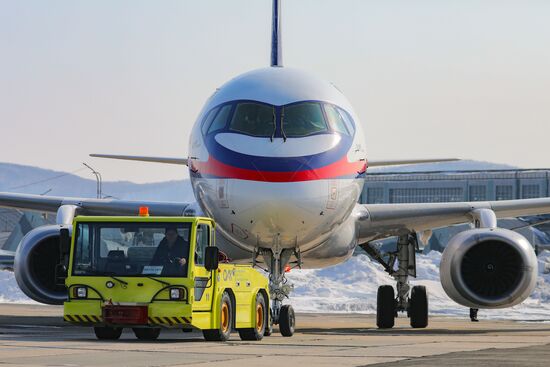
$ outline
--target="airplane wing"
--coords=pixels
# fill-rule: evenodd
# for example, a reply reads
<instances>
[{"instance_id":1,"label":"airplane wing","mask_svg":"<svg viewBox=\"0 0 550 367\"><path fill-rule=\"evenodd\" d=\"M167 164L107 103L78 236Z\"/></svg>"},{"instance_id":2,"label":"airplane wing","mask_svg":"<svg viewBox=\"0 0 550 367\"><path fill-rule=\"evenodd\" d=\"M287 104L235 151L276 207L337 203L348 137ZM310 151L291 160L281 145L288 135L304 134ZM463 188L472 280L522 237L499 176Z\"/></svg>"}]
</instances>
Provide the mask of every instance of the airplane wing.
<instances>
[{"instance_id":1,"label":"airplane wing","mask_svg":"<svg viewBox=\"0 0 550 367\"><path fill-rule=\"evenodd\" d=\"M402 165L415 164L434 163L447 162L458 161L461 159L455 158L443 158L437 159L419 159L397 160L378 160L380 161L372 160L368 160L368 166L371 167L387 166Z\"/></svg>"},{"instance_id":2,"label":"airplane wing","mask_svg":"<svg viewBox=\"0 0 550 367\"><path fill-rule=\"evenodd\" d=\"M184 158L155 157L143 156L118 155L102 154L90 154L90 157L102 158L115 159L137 161L150 162L159 163L181 165L188 165L188 159Z\"/></svg>"},{"instance_id":3,"label":"airplane wing","mask_svg":"<svg viewBox=\"0 0 550 367\"><path fill-rule=\"evenodd\" d=\"M364 243L376 239L400 235L413 232L419 232L472 221L474 210L479 209L489 209L493 211L497 218L505 218L550 213L550 198L540 198L536 199L528 199L497 201L474 202L435 203L401 204L357 204L355 212L359 229L359 243Z\"/></svg>"},{"instance_id":4,"label":"airplane wing","mask_svg":"<svg viewBox=\"0 0 550 367\"><path fill-rule=\"evenodd\" d=\"M182 216L189 203L172 202L138 201L107 199L77 198L34 195L4 192L0 192L0 207L4 207L54 213L63 205L77 205L79 214L92 215L137 215L140 206L147 206L151 215L160 216Z\"/></svg>"}]
</instances>

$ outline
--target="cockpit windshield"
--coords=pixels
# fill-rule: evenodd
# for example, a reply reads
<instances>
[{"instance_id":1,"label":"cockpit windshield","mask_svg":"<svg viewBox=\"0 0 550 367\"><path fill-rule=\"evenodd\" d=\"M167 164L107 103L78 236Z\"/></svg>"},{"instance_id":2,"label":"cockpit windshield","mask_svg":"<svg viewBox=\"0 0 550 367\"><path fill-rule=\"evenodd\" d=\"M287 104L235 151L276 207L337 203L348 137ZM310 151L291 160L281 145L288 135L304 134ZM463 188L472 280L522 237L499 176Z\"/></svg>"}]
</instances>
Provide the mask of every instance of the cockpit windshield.
<instances>
[{"instance_id":1,"label":"cockpit windshield","mask_svg":"<svg viewBox=\"0 0 550 367\"><path fill-rule=\"evenodd\" d=\"M238 104L230 124L230 130L244 133L249 135L262 137L271 136L274 134L275 126L275 107L270 105L250 102L244 102Z\"/></svg>"},{"instance_id":2,"label":"cockpit windshield","mask_svg":"<svg viewBox=\"0 0 550 367\"><path fill-rule=\"evenodd\" d=\"M187 272L189 255L190 223L122 223L82 222L77 225L72 271L74 276L146 276L187 277Z\"/></svg>"},{"instance_id":3,"label":"cockpit windshield","mask_svg":"<svg viewBox=\"0 0 550 367\"><path fill-rule=\"evenodd\" d=\"M282 128L286 137L299 137L327 131L327 125L320 104L315 102L305 102L282 107Z\"/></svg>"}]
</instances>

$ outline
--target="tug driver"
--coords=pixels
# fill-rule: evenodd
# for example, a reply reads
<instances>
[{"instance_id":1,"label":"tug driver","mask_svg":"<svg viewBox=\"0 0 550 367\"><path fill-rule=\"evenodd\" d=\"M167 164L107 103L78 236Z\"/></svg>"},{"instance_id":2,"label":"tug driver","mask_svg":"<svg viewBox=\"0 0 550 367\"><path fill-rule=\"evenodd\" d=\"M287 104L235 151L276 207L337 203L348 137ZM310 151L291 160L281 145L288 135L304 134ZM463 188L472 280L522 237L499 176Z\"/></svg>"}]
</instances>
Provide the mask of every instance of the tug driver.
<instances>
[{"instance_id":1,"label":"tug driver","mask_svg":"<svg viewBox=\"0 0 550 367\"><path fill-rule=\"evenodd\" d=\"M189 242L178 234L176 227L168 227L165 231L165 237L159 244L151 262L151 265L163 266L162 275L173 276L187 276L187 259L189 254L190 246Z\"/></svg>"}]
</instances>

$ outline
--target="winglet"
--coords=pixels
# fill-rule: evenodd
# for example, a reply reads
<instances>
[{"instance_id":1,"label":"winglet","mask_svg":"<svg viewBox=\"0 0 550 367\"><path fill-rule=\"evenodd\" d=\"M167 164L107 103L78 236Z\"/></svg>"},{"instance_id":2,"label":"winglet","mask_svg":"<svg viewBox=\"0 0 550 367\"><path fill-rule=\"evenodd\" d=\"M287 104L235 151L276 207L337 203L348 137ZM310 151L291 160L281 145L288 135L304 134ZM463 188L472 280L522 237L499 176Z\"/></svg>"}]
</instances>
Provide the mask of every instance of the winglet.
<instances>
[{"instance_id":1,"label":"winglet","mask_svg":"<svg viewBox=\"0 0 550 367\"><path fill-rule=\"evenodd\" d=\"M186 165L188 164L188 160L184 158L155 157L141 156L118 155L100 154L90 154L90 157L104 158L125 160L136 161L150 162L167 164Z\"/></svg>"}]
</instances>

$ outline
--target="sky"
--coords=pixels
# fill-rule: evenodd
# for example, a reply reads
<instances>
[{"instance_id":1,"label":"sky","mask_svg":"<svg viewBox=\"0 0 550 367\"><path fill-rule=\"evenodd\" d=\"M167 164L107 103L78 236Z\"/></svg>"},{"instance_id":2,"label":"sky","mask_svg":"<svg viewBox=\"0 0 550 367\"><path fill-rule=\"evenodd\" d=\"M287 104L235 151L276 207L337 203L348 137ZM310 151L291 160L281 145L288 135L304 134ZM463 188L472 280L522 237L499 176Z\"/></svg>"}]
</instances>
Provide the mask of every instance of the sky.
<instances>
[{"instance_id":1,"label":"sky","mask_svg":"<svg viewBox=\"0 0 550 367\"><path fill-rule=\"evenodd\" d=\"M89 158L89 152L177 157L187 157L189 133L203 104L216 88L240 73L269 65L271 0L89 1L0 0L0 161L66 171L93 178L82 161L100 171L105 181L124 180L151 182L187 178L187 167ZM282 0L283 62L285 66L306 69L336 84L351 101L364 127L369 160L454 157L510 164L525 168L550 167L550 1L463 0L459 1L413 0Z\"/></svg>"}]
</instances>

